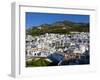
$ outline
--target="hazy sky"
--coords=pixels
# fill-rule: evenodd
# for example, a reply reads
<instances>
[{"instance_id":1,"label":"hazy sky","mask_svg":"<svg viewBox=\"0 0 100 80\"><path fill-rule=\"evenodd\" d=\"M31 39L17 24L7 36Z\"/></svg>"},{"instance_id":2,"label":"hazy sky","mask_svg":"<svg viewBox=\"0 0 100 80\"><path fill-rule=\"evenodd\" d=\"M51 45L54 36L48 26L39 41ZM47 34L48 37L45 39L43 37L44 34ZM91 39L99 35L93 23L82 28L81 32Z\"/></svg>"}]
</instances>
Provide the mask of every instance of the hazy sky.
<instances>
[{"instance_id":1,"label":"hazy sky","mask_svg":"<svg viewBox=\"0 0 100 80\"><path fill-rule=\"evenodd\" d=\"M33 26L38 26L42 24L48 24L53 23L57 21L69 20L70 21L79 22L88 23L89 21L89 15L82 15L68 14L58 14L44 13L38 13L30 12L26 12L26 28L29 28Z\"/></svg>"}]
</instances>

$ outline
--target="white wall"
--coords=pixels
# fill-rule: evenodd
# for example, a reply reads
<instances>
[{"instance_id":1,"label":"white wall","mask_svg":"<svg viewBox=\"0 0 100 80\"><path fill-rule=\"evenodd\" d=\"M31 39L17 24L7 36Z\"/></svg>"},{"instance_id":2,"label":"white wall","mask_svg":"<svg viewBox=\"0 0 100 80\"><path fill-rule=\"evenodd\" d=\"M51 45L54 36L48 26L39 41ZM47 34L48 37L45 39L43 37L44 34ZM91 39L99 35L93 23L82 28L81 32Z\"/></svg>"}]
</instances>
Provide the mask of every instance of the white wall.
<instances>
[{"instance_id":1,"label":"white wall","mask_svg":"<svg viewBox=\"0 0 100 80\"><path fill-rule=\"evenodd\" d=\"M38 77L18 79L18 80L22 80L20 79L25 80L56 80L54 79L58 80L56 79L61 80L85 80L83 79L90 80L99 80L100 78L99 76L100 72L100 59L99 55L100 57L100 50L99 52L100 45L99 47L100 41L100 30L99 32L100 28L100 7L99 2L100 4L99 0L27 0L27 1L31 2L29 1L34 1L35 4L45 4L45 3L49 5L51 1L52 3L53 1L52 5L58 5L62 4L60 5L65 6L68 4L73 4L84 5L88 5L87 7L91 5L95 5L98 9L97 14L97 21L98 19L97 23L98 22L97 26L93 26L96 27L97 31L95 37L96 35L97 40L96 38L96 42L94 46L94 49L96 49L96 53L94 54L98 55L97 60L98 58L98 66L97 70L98 69L97 73L85 74L86 73L82 74L66 74L59 76L55 74L54 76L40 76ZM11 61L10 63L11 59L11 2L15 1L15 0L1 0L0 3L0 11L1 9L0 14L0 80L14 80L14 78L10 77L10 71L11 69L10 70ZM20 1L21 0L17 0L16 1ZM24 0L22 0L24 1L26 0Z\"/></svg>"}]
</instances>

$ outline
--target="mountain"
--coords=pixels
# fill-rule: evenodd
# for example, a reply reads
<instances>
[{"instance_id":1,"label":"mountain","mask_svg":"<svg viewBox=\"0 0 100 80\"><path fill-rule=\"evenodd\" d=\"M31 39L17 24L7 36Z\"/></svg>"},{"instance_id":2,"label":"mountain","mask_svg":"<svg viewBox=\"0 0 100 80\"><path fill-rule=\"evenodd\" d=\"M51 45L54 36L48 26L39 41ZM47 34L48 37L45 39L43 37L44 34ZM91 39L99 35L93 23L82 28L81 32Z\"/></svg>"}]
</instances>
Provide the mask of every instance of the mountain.
<instances>
[{"instance_id":1,"label":"mountain","mask_svg":"<svg viewBox=\"0 0 100 80\"><path fill-rule=\"evenodd\" d=\"M36 36L41 35L47 33L53 33L64 34L68 34L72 31L83 32L89 32L89 23L78 23L66 20L62 21L58 21L54 23L50 24L43 24L39 26L33 26L30 28L26 30L26 34L29 35Z\"/></svg>"}]
</instances>

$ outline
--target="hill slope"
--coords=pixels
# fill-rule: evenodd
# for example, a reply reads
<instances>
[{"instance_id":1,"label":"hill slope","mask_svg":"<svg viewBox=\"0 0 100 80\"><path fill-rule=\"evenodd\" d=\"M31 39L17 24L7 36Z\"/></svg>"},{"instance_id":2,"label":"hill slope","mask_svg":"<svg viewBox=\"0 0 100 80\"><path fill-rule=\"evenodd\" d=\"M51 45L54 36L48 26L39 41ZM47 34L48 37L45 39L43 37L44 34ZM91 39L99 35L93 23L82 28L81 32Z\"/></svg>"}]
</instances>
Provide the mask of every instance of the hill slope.
<instances>
[{"instance_id":1,"label":"hill slope","mask_svg":"<svg viewBox=\"0 0 100 80\"><path fill-rule=\"evenodd\" d=\"M35 36L41 35L47 33L53 33L64 34L68 34L72 31L83 32L89 32L89 23L78 23L65 20L63 21L59 21L52 24L43 24L39 26L33 26L30 28L26 30L26 35L30 35Z\"/></svg>"}]
</instances>

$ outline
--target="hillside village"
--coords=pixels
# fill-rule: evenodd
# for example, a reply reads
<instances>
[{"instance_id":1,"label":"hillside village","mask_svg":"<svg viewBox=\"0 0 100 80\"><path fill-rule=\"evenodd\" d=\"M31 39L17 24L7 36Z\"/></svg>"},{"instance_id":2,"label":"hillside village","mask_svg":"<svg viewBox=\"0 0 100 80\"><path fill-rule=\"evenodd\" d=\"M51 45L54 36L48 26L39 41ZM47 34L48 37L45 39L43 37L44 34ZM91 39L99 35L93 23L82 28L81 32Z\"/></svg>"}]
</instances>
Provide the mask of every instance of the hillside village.
<instances>
[{"instance_id":1,"label":"hillside village","mask_svg":"<svg viewBox=\"0 0 100 80\"><path fill-rule=\"evenodd\" d=\"M85 53L87 51L89 51L89 33L81 32L76 32L74 33L73 33L69 35L65 34L67 35L52 34L50 34L46 33L46 34L34 37L30 36L32 35L27 35L26 40L26 54L27 58L32 57L47 57L52 54L57 53L62 55L65 56L69 54L73 54L75 56L74 54L78 54L81 55Z\"/></svg>"},{"instance_id":2,"label":"hillside village","mask_svg":"<svg viewBox=\"0 0 100 80\"><path fill-rule=\"evenodd\" d=\"M76 61L77 62L72 63L72 61L71 62L71 64L81 64L81 63L84 64L89 64L89 41L90 35L89 37L89 32L84 32L74 31L70 31L70 34L65 33L63 34L58 33L60 32L56 33L48 33L46 32L43 34L35 36L33 36L29 34L26 35L26 61L33 60L31 59L46 58L44 59L50 62L54 62L58 64L56 65L65 65L70 64L68 61L72 60ZM61 29L65 29L64 27L60 27ZM38 29L41 29L39 26Z\"/></svg>"}]
</instances>

